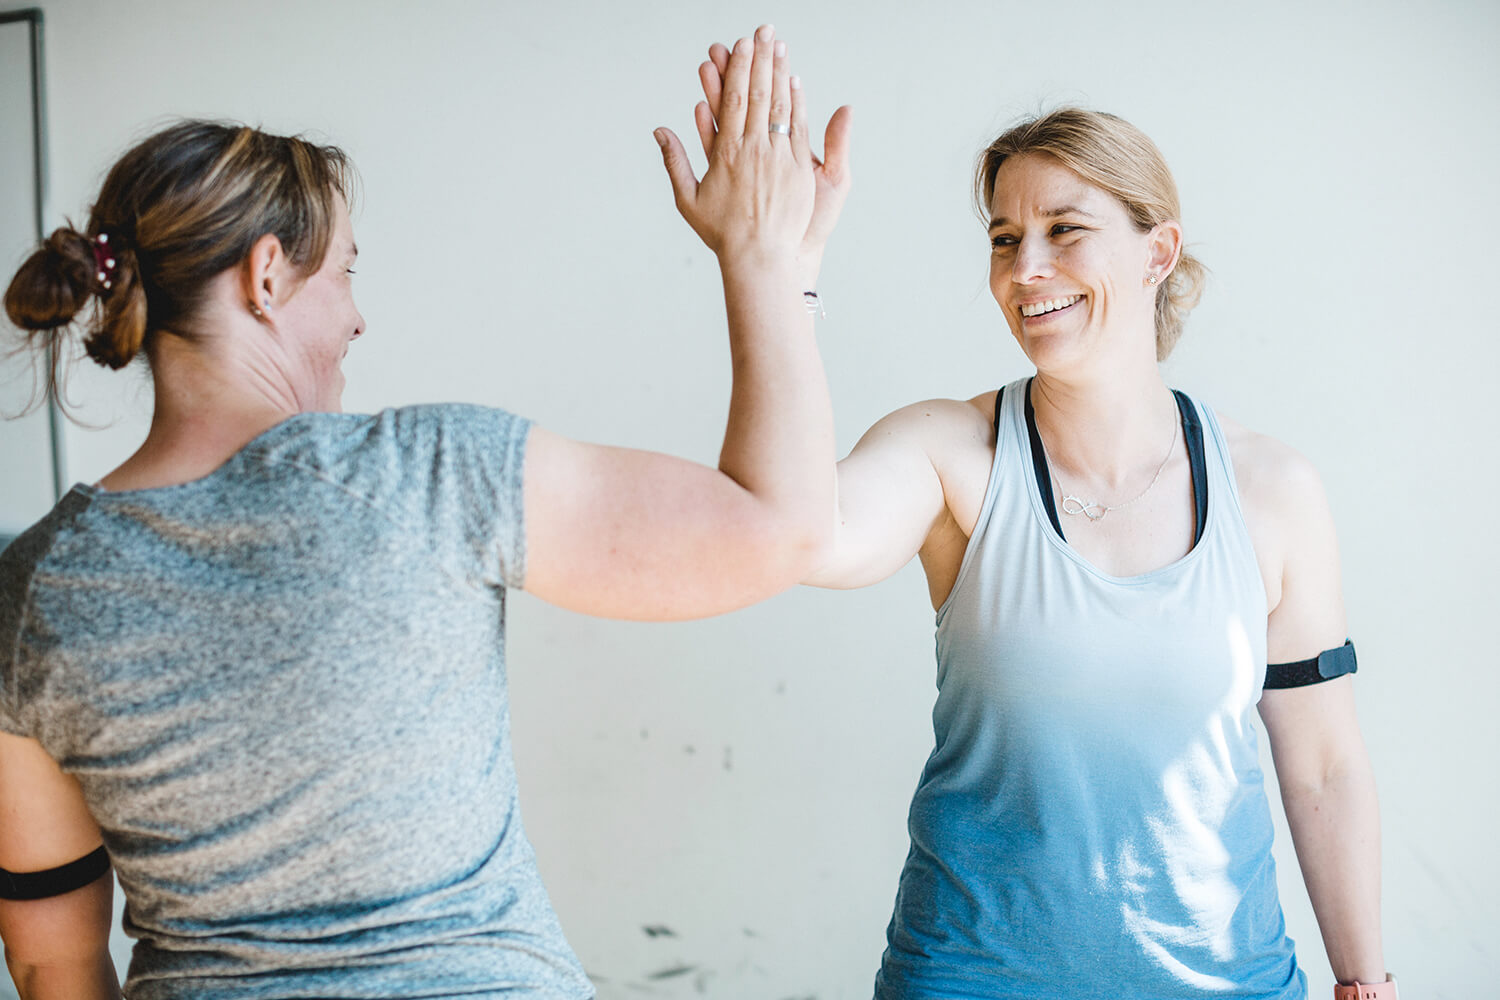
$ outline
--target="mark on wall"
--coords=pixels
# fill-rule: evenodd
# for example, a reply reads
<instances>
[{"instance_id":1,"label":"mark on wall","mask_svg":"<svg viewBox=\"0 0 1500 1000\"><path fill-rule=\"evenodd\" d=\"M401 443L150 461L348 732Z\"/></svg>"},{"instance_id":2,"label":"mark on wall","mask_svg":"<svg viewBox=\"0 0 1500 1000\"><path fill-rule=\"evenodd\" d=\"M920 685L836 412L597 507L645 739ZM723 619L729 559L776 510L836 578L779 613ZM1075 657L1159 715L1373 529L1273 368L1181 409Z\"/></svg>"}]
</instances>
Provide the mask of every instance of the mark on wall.
<instances>
[{"instance_id":1,"label":"mark on wall","mask_svg":"<svg viewBox=\"0 0 1500 1000\"><path fill-rule=\"evenodd\" d=\"M679 977L689 974L698 970L698 966L692 965L679 964L664 968L648 974L646 978L653 981L657 981Z\"/></svg>"}]
</instances>

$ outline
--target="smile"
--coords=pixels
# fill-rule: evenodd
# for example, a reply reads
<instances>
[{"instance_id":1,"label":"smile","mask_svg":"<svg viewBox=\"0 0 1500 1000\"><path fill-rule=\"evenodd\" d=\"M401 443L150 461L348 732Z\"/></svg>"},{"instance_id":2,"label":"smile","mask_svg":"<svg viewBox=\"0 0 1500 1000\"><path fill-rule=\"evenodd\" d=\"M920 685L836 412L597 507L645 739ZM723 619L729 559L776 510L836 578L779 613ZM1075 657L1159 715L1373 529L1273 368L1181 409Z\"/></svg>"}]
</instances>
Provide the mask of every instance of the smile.
<instances>
[{"instance_id":1,"label":"smile","mask_svg":"<svg viewBox=\"0 0 1500 1000\"><path fill-rule=\"evenodd\" d=\"M1035 317L1066 308L1083 299L1083 295L1073 295L1068 297L1057 298L1020 306L1020 311L1023 317Z\"/></svg>"}]
</instances>

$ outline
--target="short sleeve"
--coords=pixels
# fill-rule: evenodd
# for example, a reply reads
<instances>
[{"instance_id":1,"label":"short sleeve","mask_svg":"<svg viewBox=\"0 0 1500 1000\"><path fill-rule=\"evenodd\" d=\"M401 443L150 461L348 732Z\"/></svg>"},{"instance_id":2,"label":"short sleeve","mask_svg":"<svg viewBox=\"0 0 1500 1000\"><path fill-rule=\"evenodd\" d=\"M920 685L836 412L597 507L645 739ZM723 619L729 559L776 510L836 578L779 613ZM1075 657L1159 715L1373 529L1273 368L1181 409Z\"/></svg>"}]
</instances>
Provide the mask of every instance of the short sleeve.
<instances>
[{"instance_id":1,"label":"short sleeve","mask_svg":"<svg viewBox=\"0 0 1500 1000\"><path fill-rule=\"evenodd\" d=\"M0 555L0 732L23 736L31 735L21 723L17 702L20 685L24 647L22 631L24 626L30 585L34 569L33 554L37 544L36 528L14 540Z\"/></svg>"},{"instance_id":2,"label":"short sleeve","mask_svg":"<svg viewBox=\"0 0 1500 1000\"><path fill-rule=\"evenodd\" d=\"M461 572L478 585L524 589L526 570L523 478L526 446L532 422L504 410L471 405L447 404L404 408L380 414L399 442L403 497L395 498L420 530L426 532L431 549L457 564Z\"/></svg>"}]
</instances>

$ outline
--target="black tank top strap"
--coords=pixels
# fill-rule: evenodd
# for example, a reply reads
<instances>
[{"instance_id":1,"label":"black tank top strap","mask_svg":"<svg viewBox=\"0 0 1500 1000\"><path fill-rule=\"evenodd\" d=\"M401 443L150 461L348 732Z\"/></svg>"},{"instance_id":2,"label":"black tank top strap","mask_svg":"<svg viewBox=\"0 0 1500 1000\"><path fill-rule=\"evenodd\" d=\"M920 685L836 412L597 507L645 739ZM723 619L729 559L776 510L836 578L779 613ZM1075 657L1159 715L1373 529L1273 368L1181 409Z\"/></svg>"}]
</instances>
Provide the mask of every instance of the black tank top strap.
<instances>
[{"instance_id":1,"label":"black tank top strap","mask_svg":"<svg viewBox=\"0 0 1500 1000\"><path fill-rule=\"evenodd\" d=\"M1190 463L1195 505L1195 523L1194 546L1202 538L1206 525L1208 491L1203 429L1196 409L1187 395L1179 390L1172 390L1181 415L1183 431Z\"/></svg>"},{"instance_id":2,"label":"black tank top strap","mask_svg":"<svg viewBox=\"0 0 1500 1000\"><path fill-rule=\"evenodd\" d=\"M1060 537L1065 538L1057 513L1051 484L1050 473L1035 418L1031 394L1032 379L1028 379L1025 388L1024 408L1034 473L1048 518Z\"/></svg>"},{"instance_id":3,"label":"black tank top strap","mask_svg":"<svg viewBox=\"0 0 1500 1000\"><path fill-rule=\"evenodd\" d=\"M1181 417L1184 437L1189 458L1195 506L1194 547L1201 540L1206 524L1208 491L1203 429L1196 410L1189 398L1179 390L1172 390ZM1049 470L1036 422L1031 397L1031 380L1027 380L1025 391L1025 416L1035 477L1049 519L1059 536L1066 540L1057 514ZM1000 393L997 393L996 408L997 440L1000 409Z\"/></svg>"}]
</instances>

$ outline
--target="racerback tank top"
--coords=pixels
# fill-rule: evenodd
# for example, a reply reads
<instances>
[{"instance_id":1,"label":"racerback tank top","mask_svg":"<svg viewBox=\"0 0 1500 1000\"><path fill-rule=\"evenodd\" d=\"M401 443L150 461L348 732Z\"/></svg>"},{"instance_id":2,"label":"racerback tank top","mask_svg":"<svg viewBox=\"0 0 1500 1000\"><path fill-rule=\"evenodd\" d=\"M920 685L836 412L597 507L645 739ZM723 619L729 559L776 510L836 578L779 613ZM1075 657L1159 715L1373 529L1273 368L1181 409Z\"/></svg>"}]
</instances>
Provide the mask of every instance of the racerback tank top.
<instances>
[{"instance_id":1,"label":"racerback tank top","mask_svg":"<svg viewBox=\"0 0 1500 1000\"><path fill-rule=\"evenodd\" d=\"M1003 391L988 489L953 589L936 616L937 698L933 713L935 742L909 810L910 843L875 992L883 1000L920 998L1213 997L1301 998L1307 990L1280 912L1271 848L1273 831L1251 720L1264 680L1267 608L1257 560L1243 519L1228 450L1213 412L1194 403L1205 431L1207 503L1204 531L1188 555L1163 568L1125 579L1104 574L1068 546L1049 521L1032 467L1024 415L1027 379Z\"/></svg>"}]
</instances>

